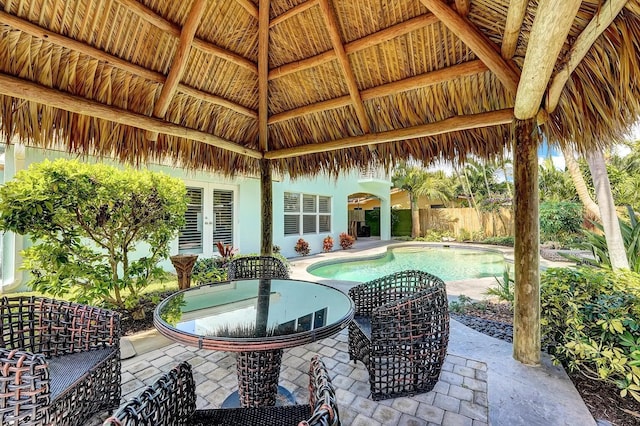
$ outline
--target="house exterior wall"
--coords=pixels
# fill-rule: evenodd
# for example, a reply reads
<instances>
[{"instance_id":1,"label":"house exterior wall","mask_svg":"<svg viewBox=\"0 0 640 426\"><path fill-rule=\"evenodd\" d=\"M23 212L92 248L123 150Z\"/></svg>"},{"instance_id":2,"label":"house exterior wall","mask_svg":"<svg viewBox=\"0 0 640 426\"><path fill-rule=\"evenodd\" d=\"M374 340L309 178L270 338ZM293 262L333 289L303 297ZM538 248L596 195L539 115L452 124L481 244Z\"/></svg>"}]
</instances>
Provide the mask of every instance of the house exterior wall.
<instances>
[{"instance_id":1,"label":"house exterior wall","mask_svg":"<svg viewBox=\"0 0 640 426\"><path fill-rule=\"evenodd\" d=\"M273 182L273 240L285 257L294 257L298 255L293 248L299 238L303 238L309 243L312 254L322 252L322 241L328 234L334 238L334 249L339 249L339 233L348 231L348 195L357 192L369 192L379 197L389 210L390 202L389 194L390 182L383 179L375 180L363 180L357 171L341 175L336 179L320 175L316 177L292 180L287 177ZM260 182L258 178L241 176L232 178L212 173L199 171L189 171L179 168L153 164L148 166L149 170L160 171L183 180L186 186L234 190L233 235L233 245L241 253L258 253L260 249L261 219L260 198ZM297 235L284 235L284 196L285 192L293 192L331 197L331 231L327 233L320 233ZM23 288L28 278L19 268L22 262L19 252L30 245L29 238L8 232L3 235L2 270L2 280L0 288L3 292ZM5 158L5 182L11 180L17 172L45 159L70 158L68 154L58 151L27 148L14 144L7 147ZM390 223L390 216L388 212L380 218L386 224L381 231L381 239L386 240L391 238ZM170 255L178 254L178 237L170 244ZM143 256L149 247L139 246L133 256ZM161 266L168 271L174 271L169 259L162 261ZM108 160L102 162L120 167L118 163ZM96 162L101 160L89 157L87 161ZM209 253L214 249L210 246Z\"/></svg>"}]
</instances>

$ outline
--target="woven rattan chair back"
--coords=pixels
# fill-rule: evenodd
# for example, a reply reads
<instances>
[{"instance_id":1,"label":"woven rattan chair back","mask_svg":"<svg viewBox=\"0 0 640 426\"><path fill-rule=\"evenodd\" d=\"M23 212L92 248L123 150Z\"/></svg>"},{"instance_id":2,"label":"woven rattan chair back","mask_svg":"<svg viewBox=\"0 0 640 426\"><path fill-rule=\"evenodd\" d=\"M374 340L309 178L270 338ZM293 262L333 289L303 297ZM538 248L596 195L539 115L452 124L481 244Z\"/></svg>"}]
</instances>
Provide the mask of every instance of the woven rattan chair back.
<instances>
[{"instance_id":1,"label":"woven rattan chair back","mask_svg":"<svg viewBox=\"0 0 640 426\"><path fill-rule=\"evenodd\" d=\"M228 264L228 280L239 279L256 279L260 278L285 279L289 279L289 272L287 266L278 258L270 256L249 256L234 258Z\"/></svg>"},{"instance_id":2,"label":"woven rattan chair back","mask_svg":"<svg viewBox=\"0 0 640 426\"><path fill-rule=\"evenodd\" d=\"M121 333L119 315L113 311L80 304L38 297L2 297L0 301L0 425L38 426L45 425L68 426L85 425L89 417L103 410L116 408L120 402L121 388L119 338Z\"/></svg>"},{"instance_id":3,"label":"woven rattan chair back","mask_svg":"<svg viewBox=\"0 0 640 426\"><path fill-rule=\"evenodd\" d=\"M311 362L309 371L310 405L299 405L289 406L196 410L196 401L195 384L190 363L183 362L164 374L138 396L122 405L114 414L104 422L102 426L138 426L213 425L219 424L293 426L297 425L312 426L341 426L338 408L335 399L335 392L325 366L318 356L314 356Z\"/></svg>"},{"instance_id":4,"label":"woven rattan chair back","mask_svg":"<svg viewBox=\"0 0 640 426\"><path fill-rule=\"evenodd\" d=\"M416 394L431 391L437 382L446 354L449 335L449 316L445 283L439 278L422 271L410 270L392 274L354 287L348 292L356 307L356 315L349 327L349 359L362 361L368 367L372 399L381 399Z\"/></svg>"}]
</instances>

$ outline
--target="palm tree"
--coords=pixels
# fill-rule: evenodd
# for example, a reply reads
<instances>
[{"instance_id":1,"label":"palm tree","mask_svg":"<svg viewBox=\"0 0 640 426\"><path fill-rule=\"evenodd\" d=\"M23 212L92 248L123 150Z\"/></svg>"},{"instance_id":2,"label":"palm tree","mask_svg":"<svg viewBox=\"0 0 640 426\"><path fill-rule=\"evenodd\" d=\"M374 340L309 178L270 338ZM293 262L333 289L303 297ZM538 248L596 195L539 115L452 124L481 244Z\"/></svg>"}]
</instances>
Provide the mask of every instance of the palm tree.
<instances>
[{"instance_id":1,"label":"palm tree","mask_svg":"<svg viewBox=\"0 0 640 426\"><path fill-rule=\"evenodd\" d=\"M561 149L565 160L565 164L574 184L579 198L587 212L592 218L596 218L597 220L601 220L600 211L599 207L591 197L587 186L573 152L569 147L563 146Z\"/></svg>"},{"instance_id":2,"label":"palm tree","mask_svg":"<svg viewBox=\"0 0 640 426\"><path fill-rule=\"evenodd\" d=\"M409 197L411 210L412 229L411 234L412 238L419 237L421 233L419 216L418 199L419 194L417 192L426 179L426 170L415 166L408 166L405 162L397 168L392 180L392 183L394 187L402 189L406 191Z\"/></svg>"},{"instance_id":3,"label":"palm tree","mask_svg":"<svg viewBox=\"0 0 640 426\"><path fill-rule=\"evenodd\" d=\"M621 230L612 194L603 153L599 149L588 154L586 158L592 176L601 217L610 260L612 269L629 269L629 262L627 257Z\"/></svg>"},{"instance_id":4,"label":"palm tree","mask_svg":"<svg viewBox=\"0 0 640 426\"><path fill-rule=\"evenodd\" d=\"M540 202L549 201L557 202L564 201L580 201L576 198L575 189L568 173L560 170L555 165L550 157L545 159L539 167L539 182Z\"/></svg>"},{"instance_id":5,"label":"palm tree","mask_svg":"<svg viewBox=\"0 0 640 426\"><path fill-rule=\"evenodd\" d=\"M433 200L440 200L447 203L454 195L454 186L451 181L451 179L447 177L443 171L439 170L434 172L426 172L421 186L416 189L417 196L424 196Z\"/></svg>"}]
</instances>

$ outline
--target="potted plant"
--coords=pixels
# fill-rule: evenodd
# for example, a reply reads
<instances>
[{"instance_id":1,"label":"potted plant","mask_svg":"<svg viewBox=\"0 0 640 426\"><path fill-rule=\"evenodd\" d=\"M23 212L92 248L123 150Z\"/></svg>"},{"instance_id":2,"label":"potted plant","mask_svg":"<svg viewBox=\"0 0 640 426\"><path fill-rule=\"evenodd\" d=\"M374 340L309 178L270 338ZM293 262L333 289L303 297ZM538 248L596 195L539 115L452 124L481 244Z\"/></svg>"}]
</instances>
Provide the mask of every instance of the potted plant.
<instances>
[{"instance_id":1,"label":"potted plant","mask_svg":"<svg viewBox=\"0 0 640 426\"><path fill-rule=\"evenodd\" d=\"M344 231L343 233L341 233L339 237L340 239L340 245L344 251L345 250L351 248L355 240L355 238Z\"/></svg>"},{"instance_id":2,"label":"potted plant","mask_svg":"<svg viewBox=\"0 0 640 426\"><path fill-rule=\"evenodd\" d=\"M296 252L302 256L307 256L310 252L309 243L307 242L302 238L300 238L297 242L294 248Z\"/></svg>"},{"instance_id":3,"label":"potted plant","mask_svg":"<svg viewBox=\"0 0 640 426\"><path fill-rule=\"evenodd\" d=\"M326 252L330 252L333 248L333 243L334 245L333 238L329 235L323 239L323 251Z\"/></svg>"}]
</instances>

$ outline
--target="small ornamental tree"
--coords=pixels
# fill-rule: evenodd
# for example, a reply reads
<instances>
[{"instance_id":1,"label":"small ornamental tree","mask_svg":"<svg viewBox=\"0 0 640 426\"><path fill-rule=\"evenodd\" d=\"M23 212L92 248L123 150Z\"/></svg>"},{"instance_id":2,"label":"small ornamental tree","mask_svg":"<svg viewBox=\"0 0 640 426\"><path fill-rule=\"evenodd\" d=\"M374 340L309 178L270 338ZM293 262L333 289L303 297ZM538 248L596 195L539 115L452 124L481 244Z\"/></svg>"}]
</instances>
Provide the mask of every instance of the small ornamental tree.
<instances>
[{"instance_id":1,"label":"small ornamental tree","mask_svg":"<svg viewBox=\"0 0 640 426\"><path fill-rule=\"evenodd\" d=\"M163 272L156 264L169 255L169 243L183 225L187 202L185 184L178 179L147 171L121 170L102 164L91 165L77 161L58 160L38 163L19 173L0 189L0 229L30 236L34 244L23 252L24 260L23 268L31 271L30 288L56 296L69 295L72 300L87 303L103 301L112 306L133 310L139 306L140 292L148 283L150 278L157 277ZM130 253L141 244L145 244L146 256L134 259Z\"/></svg>"}]
</instances>

